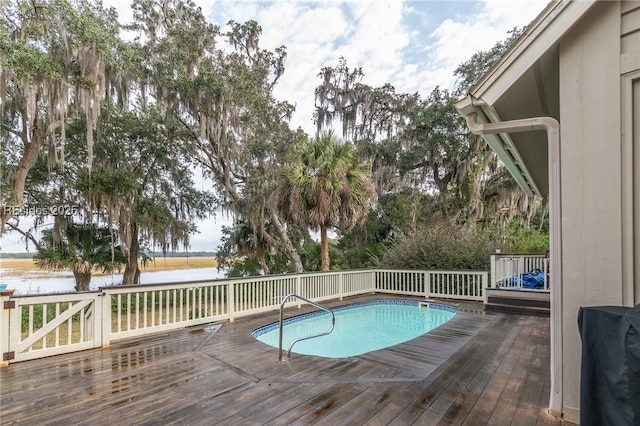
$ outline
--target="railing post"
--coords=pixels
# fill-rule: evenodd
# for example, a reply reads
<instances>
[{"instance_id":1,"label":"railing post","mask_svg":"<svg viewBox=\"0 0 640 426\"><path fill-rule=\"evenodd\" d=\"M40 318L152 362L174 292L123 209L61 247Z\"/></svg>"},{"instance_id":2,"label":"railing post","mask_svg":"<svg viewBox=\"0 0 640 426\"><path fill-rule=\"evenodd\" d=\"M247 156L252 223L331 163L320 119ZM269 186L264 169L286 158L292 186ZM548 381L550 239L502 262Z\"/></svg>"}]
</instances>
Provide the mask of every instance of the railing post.
<instances>
[{"instance_id":1,"label":"railing post","mask_svg":"<svg viewBox=\"0 0 640 426\"><path fill-rule=\"evenodd\" d=\"M297 274L296 277L296 293L294 294L300 295L302 294L301 287L302 287L301 282L301 274ZM300 299L298 298L296 298L297 302L297 308L300 309L301 307Z\"/></svg>"},{"instance_id":2,"label":"railing post","mask_svg":"<svg viewBox=\"0 0 640 426\"><path fill-rule=\"evenodd\" d=\"M542 263L543 267L544 281L544 290L549 290L549 284L548 280L549 276L549 263L547 258L545 256Z\"/></svg>"},{"instance_id":3,"label":"railing post","mask_svg":"<svg viewBox=\"0 0 640 426\"><path fill-rule=\"evenodd\" d=\"M100 309L96 313L96 320L100 320L100 343L103 348L110 347L110 338L112 327L111 320L112 322L111 307L111 296L107 289L101 289L101 291L96 298L96 309L100 304Z\"/></svg>"},{"instance_id":4,"label":"railing post","mask_svg":"<svg viewBox=\"0 0 640 426\"><path fill-rule=\"evenodd\" d=\"M483 303L486 305L488 301L487 291L489 278L487 272L483 272L482 275L482 282L481 286L482 290Z\"/></svg>"},{"instance_id":5,"label":"railing post","mask_svg":"<svg viewBox=\"0 0 640 426\"><path fill-rule=\"evenodd\" d=\"M15 352L19 350L22 337L22 309L20 303L21 298L17 298L13 300L9 300L11 308L6 310L9 317L9 328L8 326L9 333L8 338L9 336L8 351L9 351L8 358L15 359L16 357ZM2 307L4 311L4 301ZM3 359L5 358L3 354Z\"/></svg>"},{"instance_id":6,"label":"railing post","mask_svg":"<svg viewBox=\"0 0 640 426\"><path fill-rule=\"evenodd\" d=\"M230 323L234 322L235 318L235 312L234 300L235 302L234 287L233 282L229 281L227 284L227 304L229 317L229 321Z\"/></svg>"},{"instance_id":7,"label":"railing post","mask_svg":"<svg viewBox=\"0 0 640 426\"><path fill-rule=\"evenodd\" d=\"M424 274L424 293L425 299L429 299L430 297L430 280L431 276L430 271L425 271Z\"/></svg>"},{"instance_id":8,"label":"railing post","mask_svg":"<svg viewBox=\"0 0 640 426\"><path fill-rule=\"evenodd\" d=\"M490 271L491 283L490 287L495 289L496 285L496 279L497 275L496 266L496 255L491 253L490 258Z\"/></svg>"},{"instance_id":9,"label":"railing post","mask_svg":"<svg viewBox=\"0 0 640 426\"><path fill-rule=\"evenodd\" d=\"M339 296L339 300L343 300L344 294L343 282L343 278L344 272L339 272L338 277L338 286Z\"/></svg>"},{"instance_id":10,"label":"railing post","mask_svg":"<svg viewBox=\"0 0 640 426\"><path fill-rule=\"evenodd\" d=\"M4 295L0 297L0 367L7 367L9 363L8 355L5 358L4 354L8 354L9 350L10 328L10 310L9 308L10 296Z\"/></svg>"}]
</instances>

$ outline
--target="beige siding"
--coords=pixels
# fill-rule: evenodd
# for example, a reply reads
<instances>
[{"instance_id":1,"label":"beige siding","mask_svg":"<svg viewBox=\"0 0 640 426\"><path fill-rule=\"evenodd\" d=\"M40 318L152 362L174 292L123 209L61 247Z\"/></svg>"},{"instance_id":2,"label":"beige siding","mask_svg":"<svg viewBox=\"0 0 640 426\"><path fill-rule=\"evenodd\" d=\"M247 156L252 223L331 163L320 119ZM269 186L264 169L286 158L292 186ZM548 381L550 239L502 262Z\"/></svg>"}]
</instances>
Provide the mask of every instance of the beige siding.
<instances>
[{"instance_id":1,"label":"beige siding","mask_svg":"<svg viewBox=\"0 0 640 426\"><path fill-rule=\"evenodd\" d=\"M620 30L621 38L621 72L624 73L640 69L640 1L623 1L621 7L621 26Z\"/></svg>"},{"instance_id":2,"label":"beige siding","mask_svg":"<svg viewBox=\"0 0 640 426\"><path fill-rule=\"evenodd\" d=\"M628 34L640 30L640 1L636 0L634 1L625 1L621 2L621 34Z\"/></svg>"},{"instance_id":3,"label":"beige siding","mask_svg":"<svg viewBox=\"0 0 640 426\"><path fill-rule=\"evenodd\" d=\"M621 248L622 210L621 201L620 68L615 65L620 63L620 2L602 2L564 38L560 45L560 89L562 232L562 274L563 296L562 310L563 334L563 406L568 420L577 420L580 398L579 389L581 346L577 325L577 315L580 307L598 305L620 305L622 301L622 252Z\"/></svg>"}]
</instances>

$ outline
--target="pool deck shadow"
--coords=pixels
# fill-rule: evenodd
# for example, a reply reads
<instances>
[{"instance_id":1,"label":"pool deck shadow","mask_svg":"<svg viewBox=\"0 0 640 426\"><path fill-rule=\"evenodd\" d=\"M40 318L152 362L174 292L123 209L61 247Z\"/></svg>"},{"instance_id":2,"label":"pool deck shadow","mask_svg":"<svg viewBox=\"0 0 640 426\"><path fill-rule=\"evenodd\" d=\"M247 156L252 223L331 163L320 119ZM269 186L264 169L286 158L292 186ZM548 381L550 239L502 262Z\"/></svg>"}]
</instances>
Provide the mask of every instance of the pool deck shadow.
<instances>
[{"instance_id":1,"label":"pool deck shadow","mask_svg":"<svg viewBox=\"0 0 640 426\"><path fill-rule=\"evenodd\" d=\"M549 318L507 314L484 314L481 304L446 302L461 309L454 318L427 334L395 346L355 357L332 359L295 354L286 362L278 362L278 350L254 339L250 334L255 328L277 320L278 312L243 318L213 326L202 326L117 342L110 347L13 364L0 370L0 424L6 424L183 425L344 424L352 425L519 424L562 424L544 412L549 396ZM384 298L407 299L412 298L374 294L325 303L330 307L350 303ZM309 307L287 309L286 316L312 311Z\"/></svg>"}]
</instances>

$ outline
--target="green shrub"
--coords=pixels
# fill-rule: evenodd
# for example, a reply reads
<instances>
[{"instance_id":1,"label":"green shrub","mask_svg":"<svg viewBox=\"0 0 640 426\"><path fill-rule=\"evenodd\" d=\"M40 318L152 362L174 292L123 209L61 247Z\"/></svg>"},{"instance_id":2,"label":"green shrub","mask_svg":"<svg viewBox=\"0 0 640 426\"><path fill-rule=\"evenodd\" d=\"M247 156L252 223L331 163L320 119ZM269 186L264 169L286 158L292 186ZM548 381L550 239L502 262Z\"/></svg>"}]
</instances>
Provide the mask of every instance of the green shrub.
<instances>
[{"instance_id":1,"label":"green shrub","mask_svg":"<svg viewBox=\"0 0 640 426\"><path fill-rule=\"evenodd\" d=\"M400 269L443 270L488 270L490 266L490 255L495 249L495 244L487 233L462 226L444 224L421 229L409 234L404 234L396 238L380 259L379 266L387 268Z\"/></svg>"},{"instance_id":2,"label":"green shrub","mask_svg":"<svg viewBox=\"0 0 640 426\"><path fill-rule=\"evenodd\" d=\"M520 220L513 219L504 224L495 224L490 227L486 231L496 243L496 248L500 248L503 253L543 253L549 249L549 235L534 228L528 227Z\"/></svg>"},{"instance_id":3,"label":"green shrub","mask_svg":"<svg viewBox=\"0 0 640 426\"><path fill-rule=\"evenodd\" d=\"M402 234L394 239L392 243L379 260L378 265L381 267L397 269L447 270L490 270L490 255L499 249L506 253L544 253L549 247L549 235L528 227L518 220L511 220L504 225L494 224L484 228L446 223L423 227L413 232Z\"/></svg>"}]
</instances>

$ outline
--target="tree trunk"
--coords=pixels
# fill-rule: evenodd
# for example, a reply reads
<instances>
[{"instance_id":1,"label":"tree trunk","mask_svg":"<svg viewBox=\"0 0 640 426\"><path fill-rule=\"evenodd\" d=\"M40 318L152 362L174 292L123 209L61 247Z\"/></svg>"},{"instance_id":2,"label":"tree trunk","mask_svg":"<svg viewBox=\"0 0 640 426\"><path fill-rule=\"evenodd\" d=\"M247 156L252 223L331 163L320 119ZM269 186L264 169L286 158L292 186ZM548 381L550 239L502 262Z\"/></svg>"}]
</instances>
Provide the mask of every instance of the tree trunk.
<instances>
[{"instance_id":1,"label":"tree trunk","mask_svg":"<svg viewBox=\"0 0 640 426\"><path fill-rule=\"evenodd\" d=\"M268 207L269 215L272 223L281 239L281 243L285 253L289 259L292 263L295 273L303 273L304 269L299 255L296 249L290 239L285 228L281 222L276 212L272 208Z\"/></svg>"},{"instance_id":2,"label":"tree trunk","mask_svg":"<svg viewBox=\"0 0 640 426\"><path fill-rule=\"evenodd\" d=\"M24 203L24 192L27 175L30 170L37 159L38 153L46 135L34 128L32 135L31 142L23 139L25 150L20 161L18 168L15 170L11 186L10 201L9 205L2 205L0 212L0 218L1 226L0 231L3 231L8 220L15 214L18 214L13 210L23 207Z\"/></svg>"},{"instance_id":3,"label":"tree trunk","mask_svg":"<svg viewBox=\"0 0 640 426\"><path fill-rule=\"evenodd\" d=\"M266 276L270 275L270 271L266 260L266 251L264 250L260 250L258 254L260 264L263 271L263 274Z\"/></svg>"},{"instance_id":4,"label":"tree trunk","mask_svg":"<svg viewBox=\"0 0 640 426\"><path fill-rule=\"evenodd\" d=\"M321 271L330 271L330 262L327 231L327 226L320 226L321 236Z\"/></svg>"},{"instance_id":5,"label":"tree trunk","mask_svg":"<svg viewBox=\"0 0 640 426\"><path fill-rule=\"evenodd\" d=\"M76 286L75 287L76 291L89 291L89 286L91 278L91 271L87 272L83 272L75 270L73 271L76 282Z\"/></svg>"},{"instance_id":6,"label":"tree trunk","mask_svg":"<svg viewBox=\"0 0 640 426\"><path fill-rule=\"evenodd\" d=\"M130 285L139 284L140 277L140 273L138 265L138 262L140 251L138 236L139 232L137 223L133 223L130 227L130 239L127 263L123 275L123 285Z\"/></svg>"}]
</instances>

